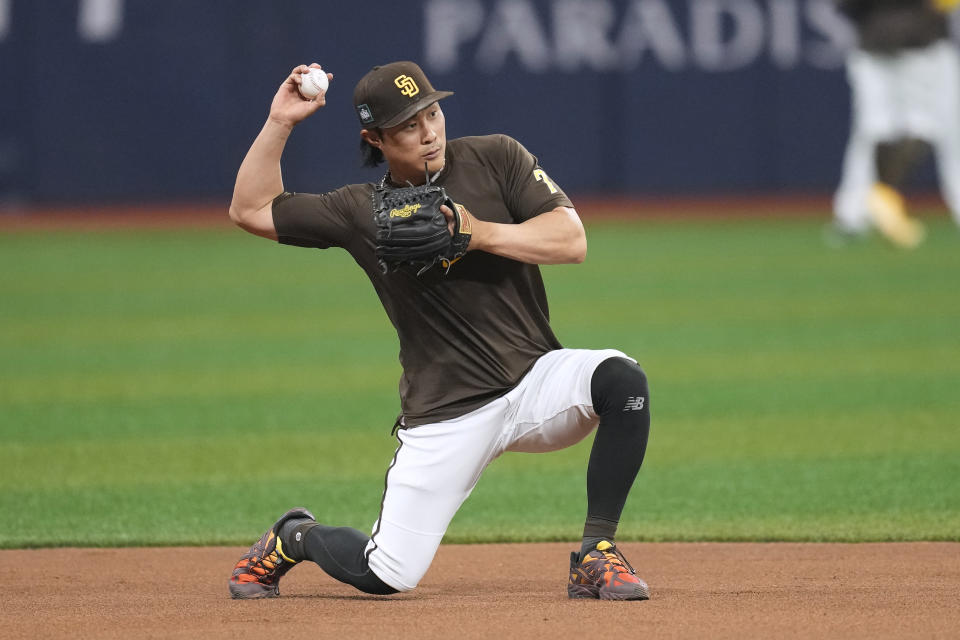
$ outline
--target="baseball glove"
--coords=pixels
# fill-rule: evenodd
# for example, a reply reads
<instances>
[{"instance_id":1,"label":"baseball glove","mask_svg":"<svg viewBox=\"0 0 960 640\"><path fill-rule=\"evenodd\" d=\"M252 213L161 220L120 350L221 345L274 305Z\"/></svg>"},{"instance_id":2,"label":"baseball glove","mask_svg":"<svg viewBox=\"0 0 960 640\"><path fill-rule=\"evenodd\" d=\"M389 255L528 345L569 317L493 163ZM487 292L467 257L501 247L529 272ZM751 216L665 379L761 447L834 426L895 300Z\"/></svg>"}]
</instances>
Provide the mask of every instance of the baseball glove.
<instances>
[{"instance_id":1,"label":"baseball glove","mask_svg":"<svg viewBox=\"0 0 960 640\"><path fill-rule=\"evenodd\" d=\"M455 204L448 196L443 188L432 184L428 180L424 185L399 188L388 188L383 181L373 191L373 215L376 228L375 253L384 274L407 265L416 268L418 276L438 263L448 272L451 265L466 253L471 237L469 218L465 215L461 205ZM440 205L445 205L453 211L454 225L452 237L448 227L447 219L440 210Z\"/></svg>"}]
</instances>

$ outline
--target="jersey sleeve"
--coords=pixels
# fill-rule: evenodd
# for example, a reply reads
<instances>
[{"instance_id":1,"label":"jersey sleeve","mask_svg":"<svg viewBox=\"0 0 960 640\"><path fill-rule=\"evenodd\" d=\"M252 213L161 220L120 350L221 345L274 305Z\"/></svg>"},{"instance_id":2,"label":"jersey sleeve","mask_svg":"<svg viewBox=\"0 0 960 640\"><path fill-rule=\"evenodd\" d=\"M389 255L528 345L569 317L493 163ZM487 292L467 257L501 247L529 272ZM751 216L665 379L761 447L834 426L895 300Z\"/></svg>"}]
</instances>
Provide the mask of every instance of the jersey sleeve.
<instances>
[{"instance_id":1,"label":"jersey sleeve","mask_svg":"<svg viewBox=\"0 0 960 640\"><path fill-rule=\"evenodd\" d=\"M345 187L325 194L290 193L286 192L274 199L272 206L273 221L280 243L297 246L319 248L323 249L335 246L344 247L354 233L353 212L356 205L354 196Z\"/></svg>"},{"instance_id":2,"label":"jersey sleeve","mask_svg":"<svg viewBox=\"0 0 960 640\"><path fill-rule=\"evenodd\" d=\"M536 157L514 139L507 136L501 136L506 191L505 195L508 207L515 219L521 222L560 206L573 207L572 203L559 187L540 166Z\"/></svg>"}]
</instances>

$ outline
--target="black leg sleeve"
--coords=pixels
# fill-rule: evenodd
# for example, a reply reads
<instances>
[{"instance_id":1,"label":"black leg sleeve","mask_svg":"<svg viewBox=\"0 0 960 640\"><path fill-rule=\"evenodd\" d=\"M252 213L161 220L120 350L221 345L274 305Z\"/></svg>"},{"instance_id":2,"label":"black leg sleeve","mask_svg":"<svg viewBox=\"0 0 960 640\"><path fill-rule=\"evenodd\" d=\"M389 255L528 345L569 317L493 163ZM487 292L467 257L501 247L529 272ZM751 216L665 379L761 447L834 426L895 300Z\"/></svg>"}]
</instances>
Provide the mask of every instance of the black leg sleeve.
<instances>
[{"instance_id":1,"label":"black leg sleeve","mask_svg":"<svg viewBox=\"0 0 960 640\"><path fill-rule=\"evenodd\" d=\"M298 526L294 533L293 550L296 556L311 560L317 564L329 575L366 593L381 595L395 594L397 590L387 585L370 569L365 551L370 538L358 530L347 527L331 527L311 522Z\"/></svg>"},{"instance_id":2,"label":"black leg sleeve","mask_svg":"<svg viewBox=\"0 0 960 640\"><path fill-rule=\"evenodd\" d=\"M587 524L584 536L613 539L626 499L644 459L650 428L650 400L646 375L636 363L624 358L609 358L597 367L591 380L591 391L595 411L600 418L589 460L587 475Z\"/></svg>"}]
</instances>

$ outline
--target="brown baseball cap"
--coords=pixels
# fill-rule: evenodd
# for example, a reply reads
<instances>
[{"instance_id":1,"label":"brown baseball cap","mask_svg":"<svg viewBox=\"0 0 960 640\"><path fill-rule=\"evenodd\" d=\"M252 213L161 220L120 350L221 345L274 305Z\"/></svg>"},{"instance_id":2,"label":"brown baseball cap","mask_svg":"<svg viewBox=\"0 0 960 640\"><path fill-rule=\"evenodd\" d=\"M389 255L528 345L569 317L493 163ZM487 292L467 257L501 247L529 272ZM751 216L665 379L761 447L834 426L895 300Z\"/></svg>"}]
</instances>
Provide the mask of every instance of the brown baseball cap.
<instances>
[{"instance_id":1,"label":"brown baseball cap","mask_svg":"<svg viewBox=\"0 0 960 640\"><path fill-rule=\"evenodd\" d=\"M364 128L382 127L387 128L398 125L432 103L453 94L453 92L435 90L420 67L416 63L408 61L399 61L372 68L357 84L354 91L354 105L360 121Z\"/></svg>"}]
</instances>

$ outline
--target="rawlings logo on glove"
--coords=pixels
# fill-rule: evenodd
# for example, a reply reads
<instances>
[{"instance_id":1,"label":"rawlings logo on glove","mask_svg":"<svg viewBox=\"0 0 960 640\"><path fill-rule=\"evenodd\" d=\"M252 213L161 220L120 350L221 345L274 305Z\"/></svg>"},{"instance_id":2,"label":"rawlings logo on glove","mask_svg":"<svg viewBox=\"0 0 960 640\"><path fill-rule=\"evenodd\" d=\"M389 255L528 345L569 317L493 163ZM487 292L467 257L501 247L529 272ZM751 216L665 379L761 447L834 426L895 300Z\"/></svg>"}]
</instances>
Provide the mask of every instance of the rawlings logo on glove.
<instances>
[{"instance_id":1,"label":"rawlings logo on glove","mask_svg":"<svg viewBox=\"0 0 960 640\"><path fill-rule=\"evenodd\" d=\"M373 194L373 216L376 227L375 253L384 274L406 265L415 267L419 276L437 263L447 270L466 253L471 237L471 227L465 210L450 199L443 188L430 183L429 178L424 185L399 188L385 187L385 180L375 187ZM448 222L440 208L444 204L453 212L453 234L448 229Z\"/></svg>"},{"instance_id":2,"label":"rawlings logo on glove","mask_svg":"<svg viewBox=\"0 0 960 640\"><path fill-rule=\"evenodd\" d=\"M392 218L397 217L401 217L405 218L408 217L418 210L422 206L419 203L414 205L407 205L401 209L391 209L389 216Z\"/></svg>"}]
</instances>

